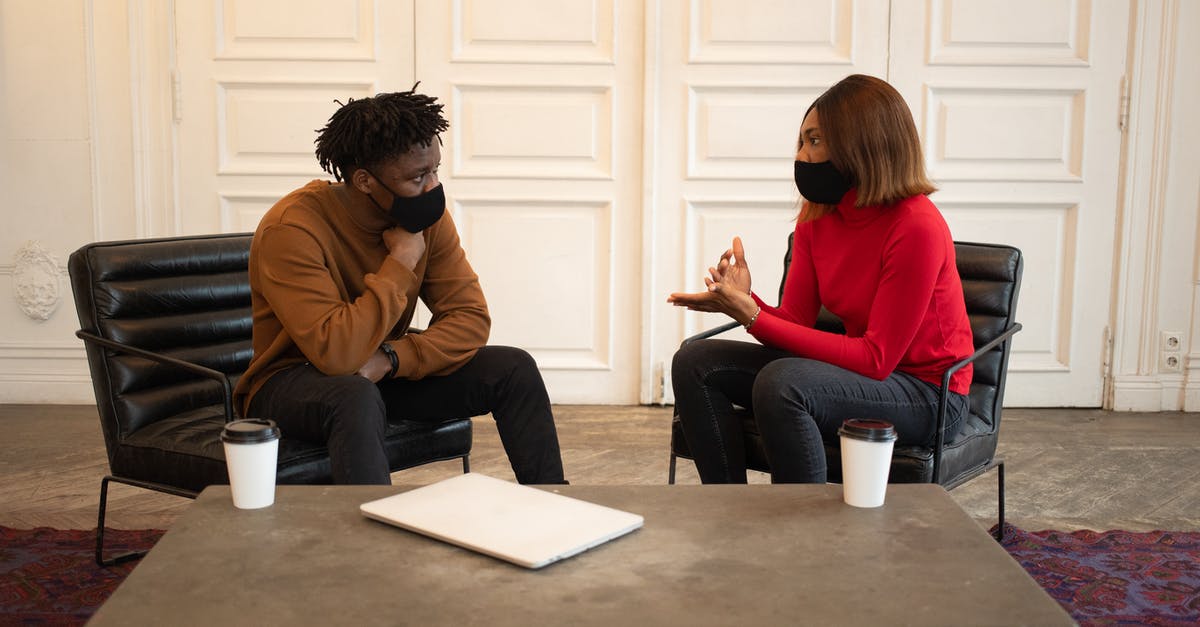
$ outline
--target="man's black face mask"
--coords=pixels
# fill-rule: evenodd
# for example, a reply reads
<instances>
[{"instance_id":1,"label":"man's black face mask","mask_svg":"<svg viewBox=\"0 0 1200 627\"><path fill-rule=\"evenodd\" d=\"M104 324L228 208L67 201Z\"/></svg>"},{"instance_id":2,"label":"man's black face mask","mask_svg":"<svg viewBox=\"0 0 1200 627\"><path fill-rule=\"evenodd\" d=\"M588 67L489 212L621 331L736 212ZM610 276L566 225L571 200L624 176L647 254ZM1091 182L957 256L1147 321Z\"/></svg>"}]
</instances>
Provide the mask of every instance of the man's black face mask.
<instances>
[{"instance_id":1,"label":"man's black face mask","mask_svg":"<svg viewBox=\"0 0 1200 627\"><path fill-rule=\"evenodd\" d=\"M394 196L390 209L384 209L373 196L369 196L375 204L386 211L391 219L400 227L412 233L419 233L436 223L443 215L445 208L444 188L441 183L432 189L412 197L403 197L399 195L382 181L381 177L371 172L372 176L386 189Z\"/></svg>"}]
</instances>

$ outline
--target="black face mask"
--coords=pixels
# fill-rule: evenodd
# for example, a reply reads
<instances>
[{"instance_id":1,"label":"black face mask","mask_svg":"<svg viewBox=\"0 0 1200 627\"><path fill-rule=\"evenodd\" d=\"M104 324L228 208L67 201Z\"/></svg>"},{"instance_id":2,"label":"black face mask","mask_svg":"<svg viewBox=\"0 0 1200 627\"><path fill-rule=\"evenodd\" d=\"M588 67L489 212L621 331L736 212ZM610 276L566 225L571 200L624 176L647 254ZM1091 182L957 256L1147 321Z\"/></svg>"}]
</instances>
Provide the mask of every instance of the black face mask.
<instances>
[{"instance_id":1,"label":"black face mask","mask_svg":"<svg viewBox=\"0 0 1200 627\"><path fill-rule=\"evenodd\" d=\"M390 218L402 228L412 233L418 233L428 228L437 222L442 216L445 210L445 199L443 185L439 183L435 188L413 197L403 197L397 194L381 180L379 176L372 174L373 177L394 196L390 209L384 209L372 196L367 194L375 204L388 213Z\"/></svg>"},{"instance_id":2,"label":"black face mask","mask_svg":"<svg viewBox=\"0 0 1200 627\"><path fill-rule=\"evenodd\" d=\"M836 169L830 161L812 163L796 160L794 168L794 179L799 192L807 200L814 203L835 205L839 203L844 195L851 189L851 185L844 175Z\"/></svg>"}]
</instances>

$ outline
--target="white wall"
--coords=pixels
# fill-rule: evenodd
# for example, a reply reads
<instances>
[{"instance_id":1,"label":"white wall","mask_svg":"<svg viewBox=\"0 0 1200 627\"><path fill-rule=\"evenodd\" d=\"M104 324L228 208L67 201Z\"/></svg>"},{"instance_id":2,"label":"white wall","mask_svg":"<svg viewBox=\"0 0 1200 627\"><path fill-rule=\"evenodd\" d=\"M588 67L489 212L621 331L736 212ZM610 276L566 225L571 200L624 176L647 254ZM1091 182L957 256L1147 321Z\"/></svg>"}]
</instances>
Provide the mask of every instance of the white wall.
<instances>
[{"instance_id":1,"label":"white wall","mask_svg":"<svg viewBox=\"0 0 1200 627\"><path fill-rule=\"evenodd\" d=\"M0 209L0 402L91 402L90 384L81 343L72 336L78 325L64 270L68 253L92 237L95 193L92 145L93 127L86 29L85 3L80 0L0 0L0 189L4 189Z\"/></svg>"},{"instance_id":2,"label":"white wall","mask_svg":"<svg viewBox=\"0 0 1200 627\"><path fill-rule=\"evenodd\" d=\"M1200 123L1195 114L1200 97L1200 19L1200 3L1176 0L1138 3L1131 46L1130 131L1127 140L1123 216L1118 227L1121 254L1116 257L1118 287L1115 291L1113 364L1109 403L1114 409L1143 411L1176 410L1200 411L1200 343L1195 340L1200 331L1200 232ZM1169 332L1182 334L1182 345L1173 354L1179 365L1173 369L1166 364L1162 334Z\"/></svg>"},{"instance_id":3,"label":"white wall","mask_svg":"<svg viewBox=\"0 0 1200 627\"><path fill-rule=\"evenodd\" d=\"M0 206L0 403L93 403L82 345L73 335L77 322L64 268L68 254L91 240L170 234L175 225L153 219L170 200L161 190L137 183L171 178L170 154L159 151L171 138L149 135L157 126L148 123L169 114L169 76L142 74L139 68L169 67L169 34L160 28L170 4L154 0L0 0L0 185L5 191ZM1096 259L1116 266L1109 403L1117 409L1200 411L1200 310L1200 126L1193 112L1200 99L1200 3L1183 0L1138 3L1130 54L1132 104L1118 247L1111 259ZM1180 372L1170 372L1161 367L1161 331L1183 331Z\"/></svg>"}]
</instances>

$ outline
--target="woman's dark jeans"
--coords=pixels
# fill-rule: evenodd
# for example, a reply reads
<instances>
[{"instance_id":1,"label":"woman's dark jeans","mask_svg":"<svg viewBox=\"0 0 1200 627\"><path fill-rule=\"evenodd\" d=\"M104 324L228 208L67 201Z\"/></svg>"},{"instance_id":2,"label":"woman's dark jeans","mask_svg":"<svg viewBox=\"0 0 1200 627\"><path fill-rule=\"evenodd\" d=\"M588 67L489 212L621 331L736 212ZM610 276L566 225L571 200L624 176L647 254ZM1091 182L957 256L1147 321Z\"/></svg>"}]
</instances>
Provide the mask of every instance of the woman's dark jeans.
<instances>
[{"instance_id":1,"label":"woman's dark jeans","mask_svg":"<svg viewBox=\"0 0 1200 627\"><path fill-rule=\"evenodd\" d=\"M671 366L676 409L697 468L703 483L746 483L746 468L741 421L734 412L735 405L752 412L758 425L774 483L825 483L827 472L823 441L837 442L837 430L847 418L875 418L892 422L898 434L897 445L930 445L934 439L940 387L899 371L880 381L820 361L795 357L787 352L748 342L708 339L689 343L677 352ZM968 397L952 392L949 397L946 433L954 433L968 408Z\"/></svg>"}]
</instances>

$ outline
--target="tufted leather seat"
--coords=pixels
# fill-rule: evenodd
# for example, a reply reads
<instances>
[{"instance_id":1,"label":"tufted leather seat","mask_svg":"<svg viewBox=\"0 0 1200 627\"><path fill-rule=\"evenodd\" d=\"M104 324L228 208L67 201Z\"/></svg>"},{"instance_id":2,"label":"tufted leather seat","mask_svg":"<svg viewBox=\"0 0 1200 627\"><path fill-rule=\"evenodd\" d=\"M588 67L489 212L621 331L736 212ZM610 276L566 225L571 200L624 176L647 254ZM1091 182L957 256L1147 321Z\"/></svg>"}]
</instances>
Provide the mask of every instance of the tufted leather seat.
<instances>
[{"instance_id":1,"label":"tufted leather seat","mask_svg":"<svg viewBox=\"0 0 1200 627\"><path fill-rule=\"evenodd\" d=\"M229 234L91 243L70 255L69 272L87 355L111 472L102 482L96 561L100 561L107 482L113 480L192 498L207 485L229 483L220 435L224 423L235 418L231 391L252 357L250 291L247 271L251 234ZM465 472L473 438L470 419L440 423L396 422L389 425L384 439L392 471L440 460L462 458ZM330 460L324 444L293 439L284 434L280 442L277 475L279 484L331 484Z\"/></svg>"},{"instance_id":2,"label":"tufted leather seat","mask_svg":"<svg viewBox=\"0 0 1200 627\"><path fill-rule=\"evenodd\" d=\"M1003 529L1003 462L995 457L1008 362L1011 346L1010 337L1022 328L1014 319L1022 272L1022 257L1019 249L1002 245L955 242L956 258L977 353L957 364L944 376L942 388L946 389L951 374L969 362L975 363L970 393L970 412L957 431L939 438L933 447L895 446L889 478L890 483L937 483L951 489L995 467L999 467L999 518ZM769 473L769 467L756 422L750 412L741 409L747 467ZM691 458L679 418L675 416L672 425L669 482L674 483L676 457ZM841 482L840 445L825 442L829 482ZM823 308L815 326L826 331L844 333L844 328L836 317ZM685 343L712 336L738 325L734 322L688 338ZM785 278L791 255L791 235L784 263ZM945 419L943 408L938 417L939 434Z\"/></svg>"}]
</instances>

